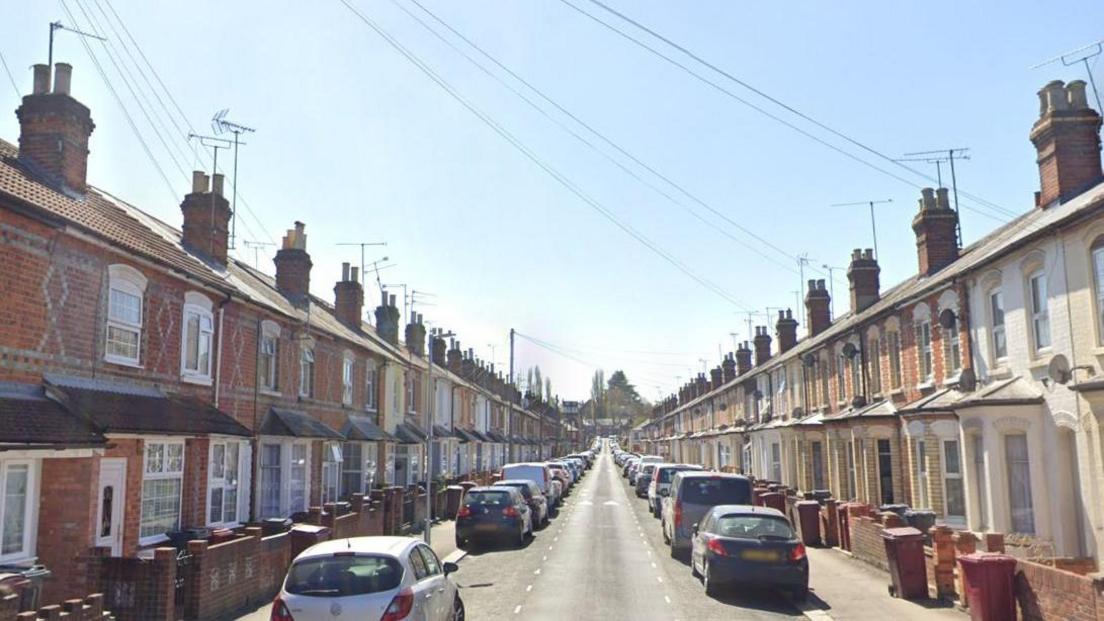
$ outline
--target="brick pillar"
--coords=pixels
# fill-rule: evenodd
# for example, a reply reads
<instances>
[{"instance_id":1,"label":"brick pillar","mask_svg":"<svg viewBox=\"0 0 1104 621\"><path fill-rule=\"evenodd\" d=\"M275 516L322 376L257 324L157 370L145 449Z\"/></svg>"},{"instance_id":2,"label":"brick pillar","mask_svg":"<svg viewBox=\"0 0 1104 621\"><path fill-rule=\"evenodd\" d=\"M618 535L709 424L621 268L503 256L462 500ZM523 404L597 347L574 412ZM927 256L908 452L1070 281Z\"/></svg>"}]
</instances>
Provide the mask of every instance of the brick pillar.
<instances>
[{"instance_id":1,"label":"brick pillar","mask_svg":"<svg viewBox=\"0 0 1104 621\"><path fill-rule=\"evenodd\" d=\"M956 550L956 557L967 554L971 554L977 551L977 545L978 539L977 535L969 531L959 531L954 534L953 538ZM959 571L957 590L959 596L959 600L963 608L967 608L969 604L967 597L967 591L965 587L965 579L964 572Z\"/></svg>"},{"instance_id":2,"label":"brick pillar","mask_svg":"<svg viewBox=\"0 0 1104 621\"><path fill-rule=\"evenodd\" d=\"M209 569L206 557L208 546L207 540L192 540L187 543L187 550L192 556L191 566L189 574L183 577L185 581L185 592L183 617L189 619L205 618L203 607L204 601L201 597L202 587L209 583L206 577Z\"/></svg>"},{"instance_id":3,"label":"brick pillar","mask_svg":"<svg viewBox=\"0 0 1104 621\"><path fill-rule=\"evenodd\" d=\"M840 530L838 505L836 499L826 499L824 506L824 510L822 513L822 518L824 537L824 544L829 547L836 547L840 545Z\"/></svg>"},{"instance_id":4,"label":"brick pillar","mask_svg":"<svg viewBox=\"0 0 1104 621\"><path fill-rule=\"evenodd\" d=\"M985 536L986 547L987 551L1003 553L1005 552L1004 538L1004 533L986 533Z\"/></svg>"},{"instance_id":5,"label":"brick pillar","mask_svg":"<svg viewBox=\"0 0 1104 621\"><path fill-rule=\"evenodd\" d=\"M154 558L156 581L155 593L151 594L155 597L156 603L154 614L148 621L174 621L177 617L175 607L175 586L177 575L177 549L170 547L162 547L155 549Z\"/></svg>"},{"instance_id":6,"label":"brick pillar","mask_svg":"<svg viewBox=\"0 0 1104 621\"><path fill-rule=\"evenodd\" d=\"M936 597L953 599L955 595L955 587L954 574L956 562L956 553L954 539L954 531L946 526L933 526L929 530L932 542Z\"/></svg>"},{"instance_id":7,"label":"brick pillar","mask_svg":"<svg viewBox=\"0 0 1104 621\"><path fill-rule=\"evenodd\" d=\"M68 614L67 621L82 621L85 619L84 612L85 614L84 600L80 599L70 599L63 602L62 606L65 612Z\"/></svg>"},{"instance_id":8,"label":"brick pillar","mask_svg":"<svg viewBox=\"0 0 1104 621\"><path fill-rule=\"evenodd\" d=\"M85 598L85 602L88 607L86 611L86 617L91 620L95 619L99 619L103 616L104 606L104 595L101 593L94 593Z\"/></svg>"},{"instance_id":9,"label":"brick pillar","mask_svg":"<svg viewBox=\"0 0 1104 621\"><path fill-rule=\"evenodd\" d=\"M878 516L879 520L885 528L893 528L904 527L908 525L901 516L896 513L889 511L879 513Z\"/></svg>"},{"instance_id":10,"label":"brick pillar","mask_svg":"<svg viewBox=\"0 0 1104 621\"><path fill-rule=\"evenodd\" d=\"M42 621L60 621L62 618L62 610L60 606L55 604L56 605L50 605L39 608L37 617Z\"/></svg>"}]
</instances>

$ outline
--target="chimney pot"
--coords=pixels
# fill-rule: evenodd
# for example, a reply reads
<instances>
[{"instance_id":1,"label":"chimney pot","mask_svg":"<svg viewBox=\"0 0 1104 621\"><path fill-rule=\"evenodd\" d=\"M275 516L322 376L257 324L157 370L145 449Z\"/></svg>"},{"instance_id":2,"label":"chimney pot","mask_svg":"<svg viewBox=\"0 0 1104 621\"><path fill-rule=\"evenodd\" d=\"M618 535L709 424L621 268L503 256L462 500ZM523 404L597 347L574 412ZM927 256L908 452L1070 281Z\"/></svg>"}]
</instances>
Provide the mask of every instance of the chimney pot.
<instances>
[{"instance_id":1,"label":"chimney pot","mask_svg":"<svg viewBox=\"0 0 1104 621\"><path fill-rule=\"evenodd\" d=\"M1082 110L1089 107L1086 92L1086 82L1083 80L1073 80L1066 85L1069 101L1070 109L1075 110Z\"/></svg>"},{"instance_id":2,"label":"chimney pot","mask_svg":"<svg viewBox=\"0 0 1104 621\"><path fill-rule=\"evenodd\" d=\"M32 93L38 95L47 94L50 89L50 69L49 65L43 64L35 64L33 67L33 88Z\"/></svg>"},{"instance_id":3,"label":"chimney pot","mask_svg":"<svg viewBox=\"0 0 1104 621\"><path fill-rule=\"evenodd\" d=\"M206 193L209 186L209 177L202 171L193 171L192 176L192 193Z\"/></svg>"},{"instance_id":4,"label":"chimney pot","mask_svg":"<svg viewBox=\"0 0 1104 621\"><path fill-rule=\"evenodd\" d=\"M1030 133L1030 138L1036 148L1040 179L1040 192L1036 202L1039 207L1045 208L1057 202L1064 202L1078 195L1104 179L1101 169L1100 113L1088 106L1084 81L1076 80L1065 85L1060 81L1049 82L1039 93L1041 112Z\"/></svg>"},{"instance_id":5,"label":"chimney pot","mask_svg":"<svg viewBox=\"0 0 1104 621\"><path fill-rule=\"evenodd\" d=\"M394 294L390 294L388 300L388 306L395 308L396 306L396 298Z\"/></svg>"},{"instance_id":6,"label":"chimney pot","mask_svg":"<svg viewBox=\"0 0 1104 621\"><path fill-rule=\"evenodd\" d=\"M294 303L299 304L306 302L309 296L310 278L310 272L313 265L309 255L306 251L306 236L304 232L305 225L301 222L295 222L295 229L288 230L281 247L275 258L277 289L286 297ZM222 202L226 202L224 198L218 197Z\"/></svg>"},{"instance_id":7,"label":"chimney pot","mask_svg":"<svg viewBox=\"0 0 1104 621\"><path fill-rule=\"evenodd\" d=\"M216 173L212 175L212 192L219 196L224 196L224 175L220 173Z\"/></svg>"},{"instance_id":8,"label":"chimney pot","mask_svg":"<svg viewBox=\"0 0 1104 621\"><path fill-rule=\"evenodd\" d=\"M930 275L935 273L954 262L958 257L958 214L950 208L947 190L941 187L938 192L930 188L923 188L920 203L920 210L913 219L912 227L916 236L919 273L925 275Z\"/></svg>"},{"instance_id":9,"label":"chimney pot","mask_svg":"<svg viewBox=\"0 0 1104 621\"><path fill-rule=\"evenodd\" d=\"M342 262L342 282L346 282L349 281L350 269L350 264L347 262Z\"/></svg>"},{"instance_id":10,"label":"chimney pot","mask_svg":"<svg viewBox=\"0 0 1104 621\"><path fill-rule=\"evenodd\" d=\"M229 222L231 215L229 203L220 195L207 193L209 177L201 171L192 171L192 192L186 195L180 206L183 218L182 231L182 241L188 248L213 260L220 265L226 265L228 256Z\"/></svg>"},{"instance_id":11,"label":"chimney pot","mask_svg":"<svg viewBox=\"0 0 1104 621\"><path fill-rule=\"evenodd\" d=\"M72 66L67 63L59 63L55 63L54 82L54 87L53 91L55 94L70 95L72 72Z\"/></svg>"},{"instance_id":12,"label":"chimney pot","mask_svg":"<svg viewBox=\"0 0 1104 621\"><path fill-rule=\"evenodd\" d=\"M350 276L349 280L359 283L360 282L359 273L359 267L352 267L351 269Z\"/></svg>"}]
</instances>

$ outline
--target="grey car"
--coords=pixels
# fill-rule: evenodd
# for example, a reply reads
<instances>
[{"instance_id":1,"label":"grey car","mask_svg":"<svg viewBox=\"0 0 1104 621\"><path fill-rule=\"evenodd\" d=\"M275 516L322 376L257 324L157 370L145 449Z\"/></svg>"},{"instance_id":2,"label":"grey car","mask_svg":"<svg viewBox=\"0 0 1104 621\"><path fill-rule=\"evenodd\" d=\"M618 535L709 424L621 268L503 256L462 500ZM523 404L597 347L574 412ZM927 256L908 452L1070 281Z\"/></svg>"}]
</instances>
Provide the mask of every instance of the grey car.
<instances>
[{"instance_id":1,"label":"grey car","mask_svg":"<svg viewBox=\"0 0 1104 621\"><path fill-rule=\"evenodd\" d=\"M720 505L751 505L752 485L747 476L699 471L679 471L672 480L669 495L664 498L661 518L664 541L670 545L670 553L673 558L683 558L689 551L693 528L712 507Z\"/></svg>"},{"instance_id":2,"label":"grey car","mask_svg":"<svg viewBox=\"0 0 1104 621\"><path fill-rule=\"evenodd\" d=\"M638 498L646 498L647 494L648 486L652 479L652 475L654 470L658 464L652 463L648 463L640 466L635 479L635 493Z\"/></svg>"},{"instance_id":3,"label":"grey car","mask_svg":"<svg viewBox=\"0 0 1104 621\"><path fill-rule=\"evenodd\" d=\"M687 470L701 471L702 467L698 465L684 464L663 463L657 464L647 490L647 498L649 505L649 510L656 519L660 519L662 508L662 499L669 494L671 481L677 472Z\"/></svg>"}]
</instances>

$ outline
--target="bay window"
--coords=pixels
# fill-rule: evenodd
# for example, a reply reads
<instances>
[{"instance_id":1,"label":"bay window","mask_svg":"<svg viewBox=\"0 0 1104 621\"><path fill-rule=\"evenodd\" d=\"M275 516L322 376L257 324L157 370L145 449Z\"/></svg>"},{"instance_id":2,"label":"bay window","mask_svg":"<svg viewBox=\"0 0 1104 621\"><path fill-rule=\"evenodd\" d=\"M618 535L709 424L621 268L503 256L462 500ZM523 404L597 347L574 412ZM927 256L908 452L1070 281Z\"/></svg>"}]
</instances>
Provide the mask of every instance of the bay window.
<instances>
[{"instance_id":1,"label":"bay window","mask_svg":"<svg viewBox=\"0 0 1104 621\"><path fill-rule=\"evenodd\" d=\"M146 441L145 446L141 507L140 530L140 543L144 544L160 538L166 533L180 529L181 502L184 462L184 441Z\"/></svg>"},{"instance_id":2,"label":"bay window","mask_svg":"<svg viewBox=\"0 0 1104 621\"><path fill-rule=\"evenodd\" d=\"M1009 498L1009 505L1012 531L1016 533L1035 534L1030 466L1026 433L1005 435L1005 454L1008 476Z\"/></svg>"},{"instance_id":3,"label":"bay window","mask_svg":"<svg viewBox=\"0 0 1104 621\"><path fill-rule=\"evenodd\" d=\"M260 458L259 469L260 479L258 507L261 519L272 517L287 517L298 512L306 511L309 497L309 441L265 439L260 442Z\"/></svg>"},{"instance_id":4,"label":"bay window","mask_svg":"<svg viewBox=\"0 0 1104 621\"><path fill-rule=\"evenodd\" d=\"M321 496L323 504L331 502L336 502L339 498L342 462L343 458L341 444L334 442L323 443L322 464Z\"/></svg>"},{"instance_id":5,"label":"bay window","mask_svg":"<svg viewBox=\"0 0 1104 621\"><path fill-rule=\"evenodd\" d=\"M953 519L964 522L966 514L962 464L959 442L957 439L947 439L942 441L943 453L943 466L945 498L945 516L949 519Z\"/></svg>"},{"instance_id":6,"label":"bay window","mask_svg":"<svg viewBox=\"0 0 1104 621\"><path fill-rule=\"evenodd\" d=\"M916 440L914 446L914 470L916 474L916 495L914 499L914 507L918 509L928 509L930 504L928 490L928 466L926 452L926 444L924 440Z\"/></svg>"}]
</instances>

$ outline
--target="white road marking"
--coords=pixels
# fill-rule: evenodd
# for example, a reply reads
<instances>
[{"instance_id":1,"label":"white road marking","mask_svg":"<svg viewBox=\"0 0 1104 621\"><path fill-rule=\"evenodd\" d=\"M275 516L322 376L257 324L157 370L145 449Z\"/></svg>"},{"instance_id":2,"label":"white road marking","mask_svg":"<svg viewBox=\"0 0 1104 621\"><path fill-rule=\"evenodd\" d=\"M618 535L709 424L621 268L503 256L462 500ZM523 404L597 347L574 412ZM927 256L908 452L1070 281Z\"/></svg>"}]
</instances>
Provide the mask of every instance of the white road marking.
<instances>
[{"instance_id":1,"label":"white road marking","mask_svg":"<svg viewBox=\"0 0 1104 621\"><path fill-rule=\"evenodd\" d=\"M602 504L605 506L617 506L620 504L619 503L613 500L609 500L605 502Z\"/></svg>"},{"instance_id":2,"label":"white road marking","mask_svg":"<svg viewBox=\"0 0 1104 621\"><path fill-rule=\"evenodd\" d=\"M542 558L542 562L546 562L548 557L547 556L543 556Z\"/></svg>"},{"instance_id":3,"label":"white road marking","mask_svg":"<svg viewBox=\"0 0 1104 621\"><path fill-rule=\"evenodd\" d=\"M663 581L662 577L657 576L656 578L659 583L662 583Z\"/></svg>"},{"instance_id":4,"label":"white road marking","mask_svg":"<svg viewBox=\"0 0 1104 621\"><path fill-rule=\"evenodd\" d=\"M671 604L671 600L670 600L669 596L665 595L664 598L667 604Z\"/></svg>"},{"instance_id":5,"label":"white road marking","mask_svg":"<svg viewBox=\"0 0 1104 621\"><path fill-rule=\"evenodd\" d=\"M532 590L533 586L532 584L531 584L527 586L526 591L529 592Z\"/></svg>"},{"instance_id":6,"label":"white road marking","mask_svg":"<svg viewBox=\"0 0 1104 621\"><path fill-rule=\"evenodd\" d=\"M519 605L514 609L514 614L519 614L521 611L522 607L523 606Z\"/></svg>"},{"instance_id":7,"label":"white road marking","mask_svg":"<svg viewBox=\"0 0 1104 621\"><path fill-rule=\"evenodd\" d=\"M533 572L535 576L536 575L540 575L541 573L541 569L539 568Z\"/></svg>"},{"instance_id":8,"label":"white road marking","mask_svg":"<svg viewBox=\"0 0 1104 621\"><path fill-rule=\"evenodd\" d=\"M657 568L657 566L655 562L651 562L651 566L654 568Z\"/></svg>"}]
</instances>

